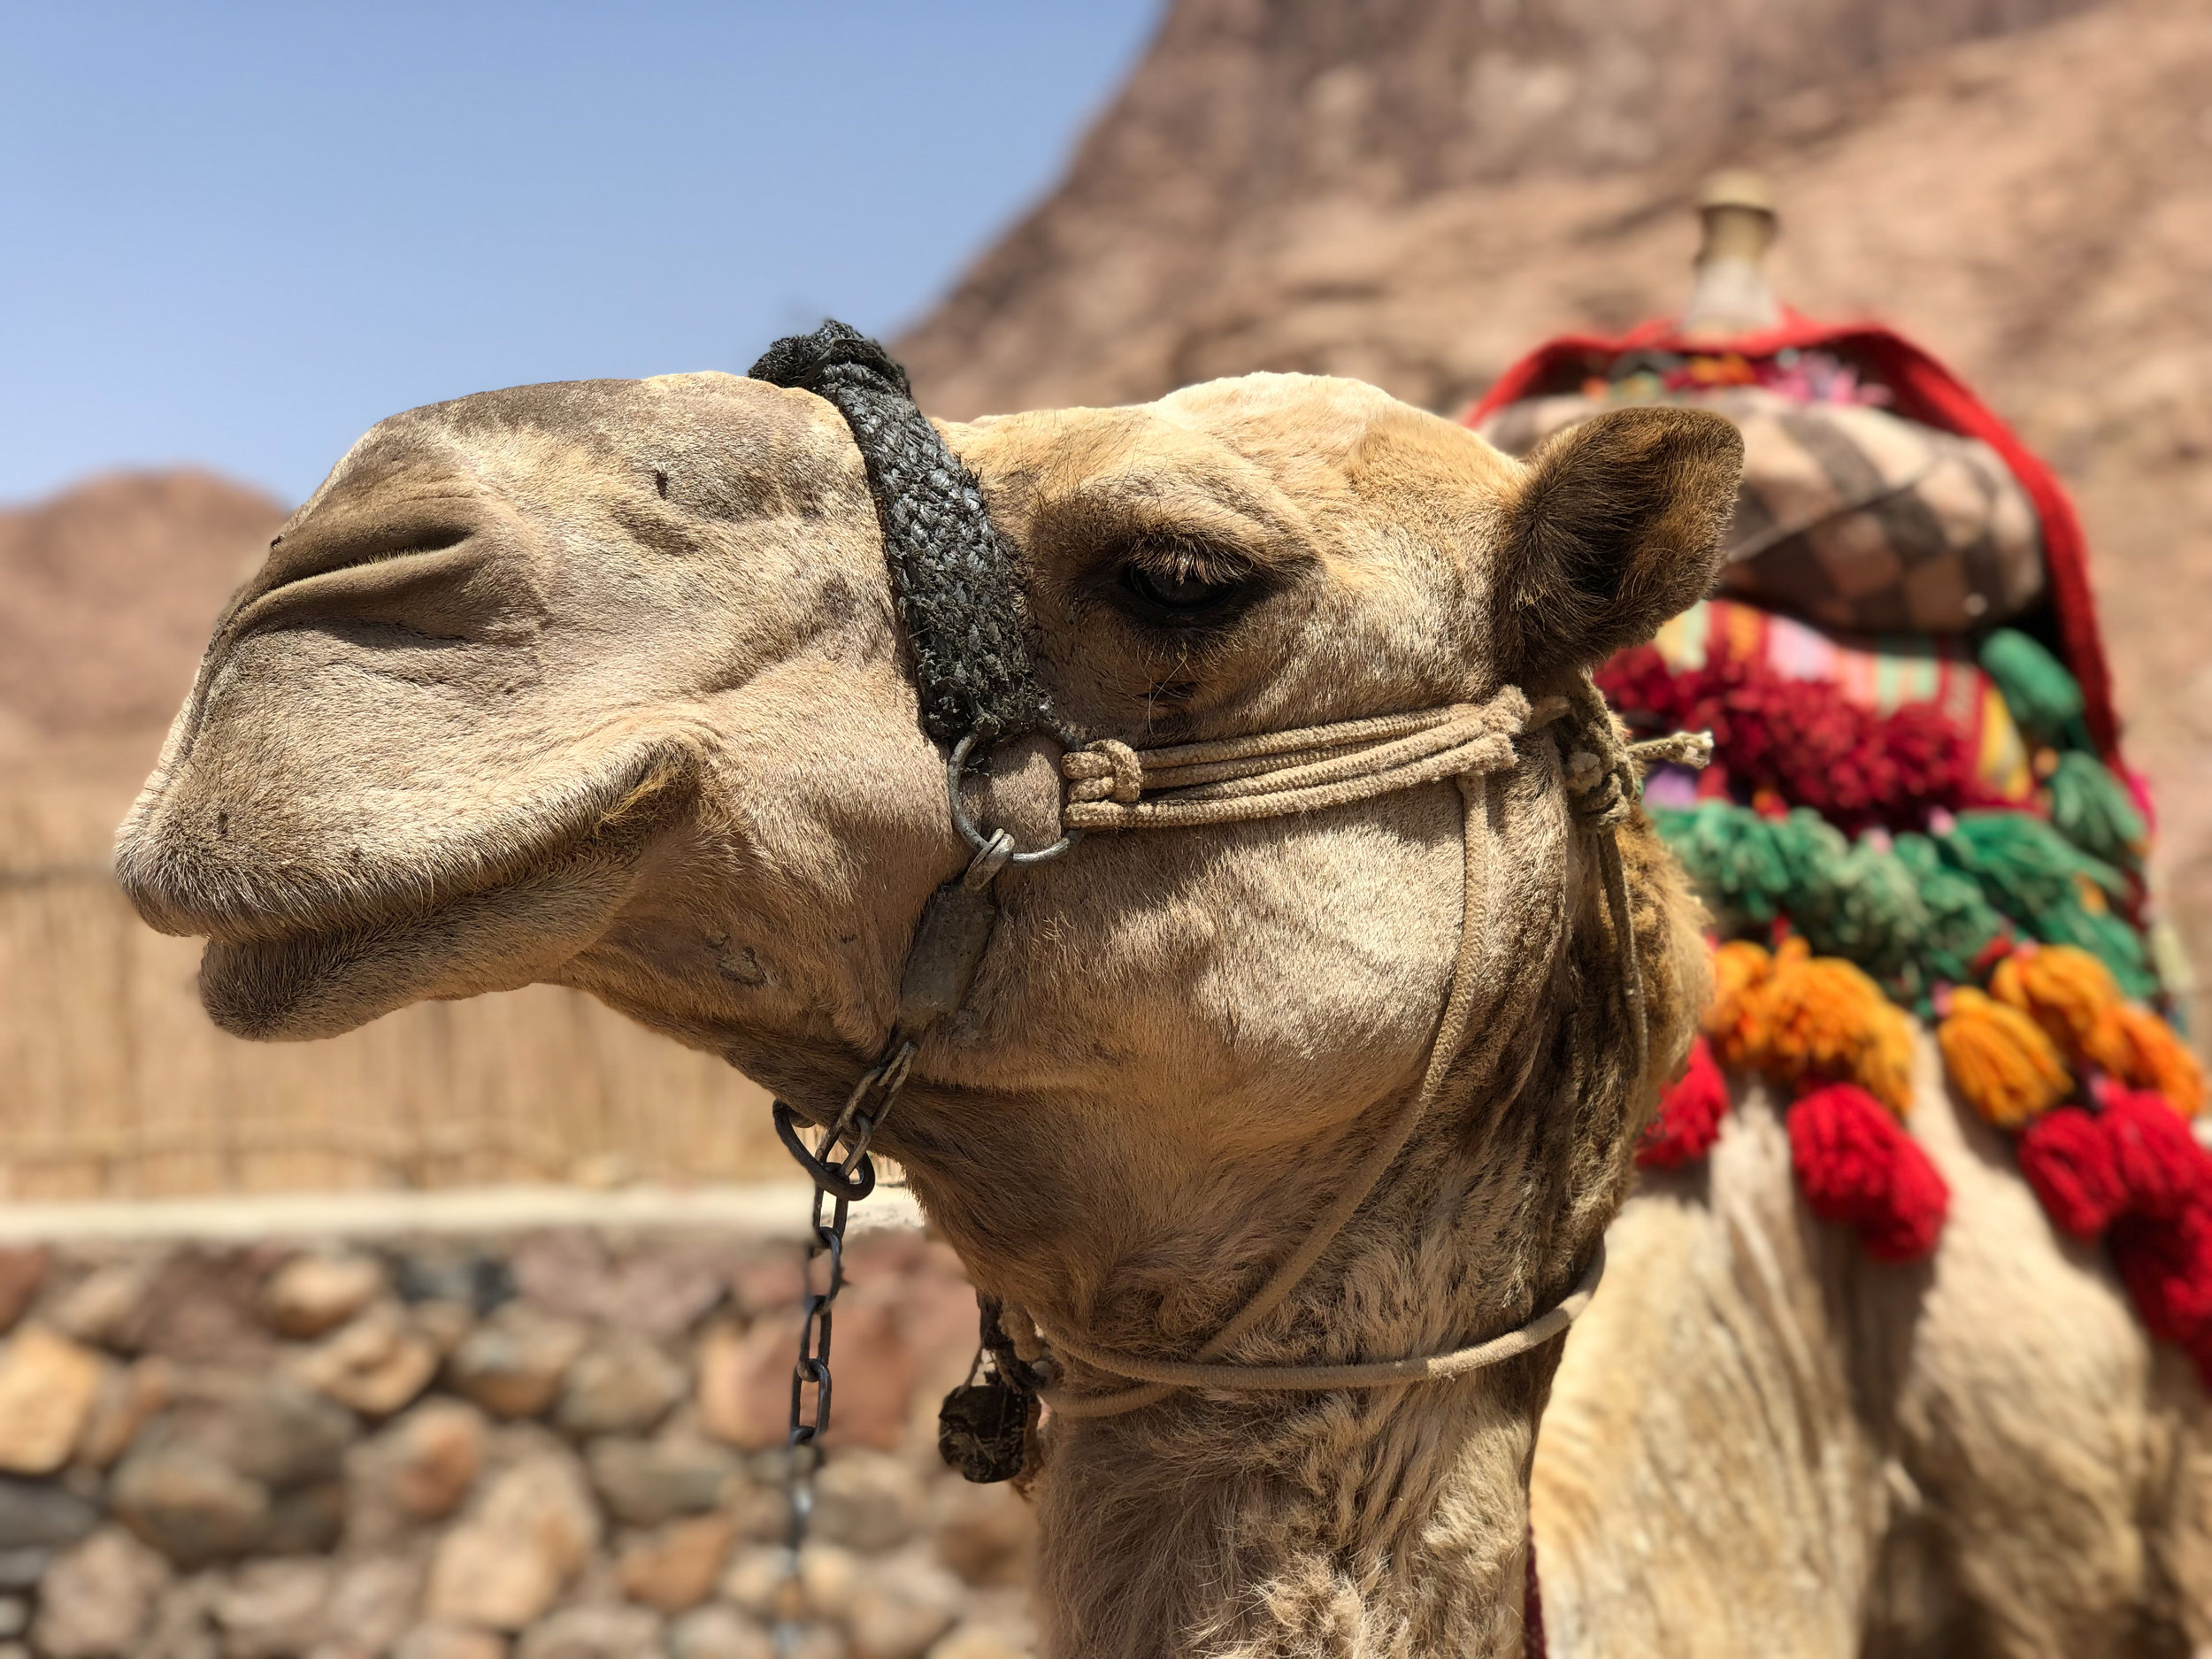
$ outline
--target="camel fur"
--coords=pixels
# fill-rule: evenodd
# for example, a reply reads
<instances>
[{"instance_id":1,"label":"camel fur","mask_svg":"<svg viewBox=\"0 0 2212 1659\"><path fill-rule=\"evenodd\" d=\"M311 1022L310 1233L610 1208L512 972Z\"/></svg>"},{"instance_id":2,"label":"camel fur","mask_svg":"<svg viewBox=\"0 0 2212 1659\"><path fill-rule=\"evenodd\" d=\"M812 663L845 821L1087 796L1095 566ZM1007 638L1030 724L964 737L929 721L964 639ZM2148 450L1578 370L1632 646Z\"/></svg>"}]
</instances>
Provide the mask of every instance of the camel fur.
<instances>
[{"instance_id":1,"label":"camel fur","mask_svg":"<svg viewBox=\"0 0 2212 1659\"><path fill-rule=\"evenodd\" d=\"M819 1118L884 1042L907 945L926 898L966 862L944 812L941 755L923 734L860 457L835 411L811 394L705 374L519 388L411 411L374 428L292 519L227 615L118 848L119 879L154 926L206 937L203 1000L227 1029L271 1040L328 1035L412 1001L557 981L728 1059ZM1919 1525L1931 1582L1975 1609L2023 1579L2062 1601L2071 1569L2040 1572L2039 1552L2089 1540L2079 1578L2108 1608L2157 1575L2098 1564L2156 1529L2148 1491L2177 1455L2108 1456L2147 1440L2149 1357L2132 1325L2093 1321L2048 1416L2077 1457L2088 1523L2035 1529L2044 1487L2021 1500L2019 1559L1975 1577L1974 1505L2010 1503L2013 1421L1958 1423L1978 1326L2011 1315L1868 1275L1796 1213L1769 1119L1747 1106L1704 1180L1647 1191L1617 1225L1616 1278L1573 1340L1451 1384L1297 1397L1184 1393L1130 1417L1054 1425L1037 1485L1048 1650L1102 1658L1517 1653L1536 1424L1554 1386L1535 1513L1561 1651L1640 1654L1843 1652L1856 1632L1926 1629L1880 1604L1877 1565ZM1002 880L1000 926L965 1008L931 1034L881 1139L981 1287L1107 1348L1181 1358L1234 1312L1420 1074L1450 971L1463 895L1457 792L1441 785L1306 819L1088 840L1065 859ZM1486 695L1503 682L1558 691L1705 590L1740 449L1725 424L1686 410L1623 411L1569 434L1525 466L1453 426L1341 380L1253 375L1131 409L1041 412L943 428L1019 549L1041 672L1065 719L1141 743L1272 730ZM1511 1326L1564 1294L1630 1189L1632 1141L1688 1035L1704 982L1697 907L1640 818L1621 831L1654 1043L1637 1076L1619 1019L1622 968L1584 833L1560 812L1557 744L1539 732L1485 810L1510 876L1497 927L1508 963L1444 1104L1312 1274L1232 1356L1261 1363L1432 1353ZM995 755L977 803L1030 846L1055 830L1054 744L1036 739ZM1986 1650L2026 1655L2065 1620L2029 1598ZM2061 1260L2084 1308L2118 1306L2087 1263ZM1939 1306L1964 1346L1930 1340Z\"/></svg>"}]
</instances>

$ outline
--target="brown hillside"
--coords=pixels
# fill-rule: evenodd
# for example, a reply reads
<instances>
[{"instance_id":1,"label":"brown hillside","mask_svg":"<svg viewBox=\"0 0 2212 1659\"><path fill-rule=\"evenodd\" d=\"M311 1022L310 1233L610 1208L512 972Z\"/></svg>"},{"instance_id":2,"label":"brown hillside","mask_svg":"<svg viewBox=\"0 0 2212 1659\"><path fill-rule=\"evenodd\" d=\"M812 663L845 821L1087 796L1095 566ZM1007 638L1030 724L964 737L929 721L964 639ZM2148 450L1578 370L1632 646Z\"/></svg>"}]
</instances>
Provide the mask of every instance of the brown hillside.
<instances>
[{"instance_id":1,"label":"brown hillside","mask_svg":"<svg viewBox=\"0 0 2212 1659\"><path fill-rule=\"evenodd\" d=\"M1436 409L1455 410L1540 338L1573 327L1617 327L1681 304L1696 233L1688 206L1697 177L1721 159L1755 164L1776 180L1784 216L1773 271L1785 298L1816 317L1880 316L1949 360L2064 471L2085 510L2132 758L2153 773L2165 815L2161 865L2197 960L2212 966L2212 667L2200 618L2212 614L2212 12L2197 0L2110 0L2101 6L1836 0L1786 8L1664 0L1592 8L1554 0L1334 7L1323 0L1183 0L1124 93L1087 140L1067 178L900 347L926 405L943 413L1149 397L1184 381L1263 368L1352 373Z\"/></svg>"},{"instance_id":2,"label":"brown hillside","mask_svg":"<svg viewBox=\"0 0 2212 1659\"><path fill-rule=\"evenodd\" d=\"M214 616L286 514L277 503L257 491L208 473L180 470L99 476L35 506L0 513L0 727L33 739L158 736L183 699Z\"/></svg>"}]
</instances>

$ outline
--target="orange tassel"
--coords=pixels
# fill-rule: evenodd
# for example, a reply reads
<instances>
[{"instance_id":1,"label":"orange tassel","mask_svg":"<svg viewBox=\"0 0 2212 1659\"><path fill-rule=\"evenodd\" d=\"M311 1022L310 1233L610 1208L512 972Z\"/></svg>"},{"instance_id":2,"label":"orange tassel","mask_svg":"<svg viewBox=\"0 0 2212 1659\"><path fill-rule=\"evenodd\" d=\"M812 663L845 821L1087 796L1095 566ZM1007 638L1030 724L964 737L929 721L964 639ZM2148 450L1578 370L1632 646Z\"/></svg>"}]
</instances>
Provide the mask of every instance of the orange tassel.
<instances>
[{"instance_id":1,"label":"orange tassel","mask_svg":"<svg viewBox=\"0 0 2212 1659\"><path fill-rule=\"evenodd\" d=\"M2023 947L1998 964L1989 981L1990 995L2032 1018L2062 1050L2078 1058L2101 1018L2123 1002L2119 987L2106 964L2084 949L2062 946Z\"/></svg>"},{"instance_id":2,"label":"orange tassel","mask_svg":"<svg viewBox=\"0 0 2212 1659\"><path fill-rule=\"evenodd\" d=\"M2185 1117L2194 1117L2204 1103L2205 1082L2197 1059L2165 1022L2147 1009L2121 1002L2103 1011L2081 1046L2084 1057L2131 1087L2156 1092Z\"/></svg>"},{"instance_id":3,"label":"orange tassel","mask_svg":"<svg viewBox=\"0 0 2212 1659\"><path fill-rule=\"evenodd\" d=\"M1910 1020L1861 969L1839 957L1812 957L1803 941L1792 939L1777 953L1772 973L1760 990L1767 1024L1767 1067L1801 1088L1834 1081L1855 1082L1901 1117L1909 1110L1912 1044Z\"/></svg>"},{"instance_id":4,"label":"orange tassel","mask_svg":"<svg viewBox=\"0 0 2212 1659\"><path fill-rule=\"evenodd\" d=\"M1759 992L1771 973L1772 958L1765 949L1747 941L1731 941L1717 947L1713 962L1714 995L1702 1021L1717 1057L1724 1064L1755 1070L1764 1066L1767 1044L1765 1010Z\"/></svg>"},{"instance_id":5,"label":"orange tassel","mask_svg":"<svg viewBox=\"0 0 2212 1659\"><path fill-rule=\"evenodd\" d=\"M2058 1049L2039 1024L2017 1008L1966 987L1952 991L1950 1013L1939 1025L1937 1036L1955 1089L1987 1121L2004 1129L2017 1129L2066 1098L2072 1082Z\"/></svg>"}]
</instances>

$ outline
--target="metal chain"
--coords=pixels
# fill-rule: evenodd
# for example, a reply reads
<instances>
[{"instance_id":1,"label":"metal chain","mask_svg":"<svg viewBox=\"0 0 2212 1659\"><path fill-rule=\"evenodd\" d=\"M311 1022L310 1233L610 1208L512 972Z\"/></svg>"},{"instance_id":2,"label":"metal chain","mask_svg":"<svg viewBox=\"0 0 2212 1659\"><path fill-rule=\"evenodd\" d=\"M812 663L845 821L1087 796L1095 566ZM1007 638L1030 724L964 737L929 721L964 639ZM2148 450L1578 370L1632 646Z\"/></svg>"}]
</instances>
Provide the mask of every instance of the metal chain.
<instances>
[{"instance_id":1,"label":"metal chain","mask_svg":"<svg viewBox=\"0 0 2212 1659\"><path fill-rule=\"evenodd\" d=\"M786 1655L797 1652L803 1634L803 1596L798 1568L814 1505L814 1481L821 1456L820 1440L830 1426L833 1394L831 1359L834 1302L844 1285L843 1249L850 1205L873 1190L876 1176L867 1148L907 1079L917 1048L913 1041L895 1035L889 1056L861 1078L835 1119L811 1147L802 1138L795 1113L780 1100L772 1108L779 1135L815 1182L810 1238L805 1259L802 1326L790 1389L787 1480L788 1517L786 1580L778 1598L775 1643ZM819 1290L816 1290L816 1263L826 1256L829 1268Z\"/></svg>"}]
</instances>

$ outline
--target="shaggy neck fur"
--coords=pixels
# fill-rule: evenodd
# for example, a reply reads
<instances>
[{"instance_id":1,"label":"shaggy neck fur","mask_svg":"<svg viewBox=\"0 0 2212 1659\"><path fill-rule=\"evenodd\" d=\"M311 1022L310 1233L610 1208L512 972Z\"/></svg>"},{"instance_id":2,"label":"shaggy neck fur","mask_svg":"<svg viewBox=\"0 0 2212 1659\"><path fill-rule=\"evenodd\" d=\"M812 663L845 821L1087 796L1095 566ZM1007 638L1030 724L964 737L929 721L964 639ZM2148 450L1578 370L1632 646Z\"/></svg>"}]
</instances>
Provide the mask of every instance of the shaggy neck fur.
<instances>
[{"instance_id":1,"label":"shaggy neck fur","mask_svg":"<svg viewBox=\"0 0 2212 1659\"><path fill-rule=\"evenodd\" d=\"M1535 1432L1560 1351L1556 1344L1455 1382L1322 1394L1178 1394L1123 1417L1055 1423L1037 1484L1049 1653L1087 1659L1519 1654L1525 1591L1528 1482ZM1444 1351L1512 1327L1566 1294L1625 1191L1632 1140L1652 1091L1633 1066L1620 1011L1620 964L1584 845L1576 846L1566 938L1559 902L1504 918L1503 959L1532 965L1507 977L1490 1017L1457 1061L1451 1090L1377 1192L1295 1293L1233 1356L1252 1363L1389 1357ZM1126 1351L1180 1355L1233 1313L1294 1236L1279 1218L1314 1214L1325 1199L1313 1177L1349 1167L1395 1100L1362 1115L1340 1150L1254 1180L1247 1198L1146 1262L1086 1263L1081 1239L1028 1237L1010 1251L1009 1225L964 1183L944 1183L925 1148L915 1152L914 1183L982 1285ZM1653 862L1646 830L1624 829L1655 1044L1654 1070L1671 1065L1686 1033L1684 918L1693 913ZM1070 1381L1085 1391L1120 1386L1074 1366Z\"/></svg>"}]
</instances>

